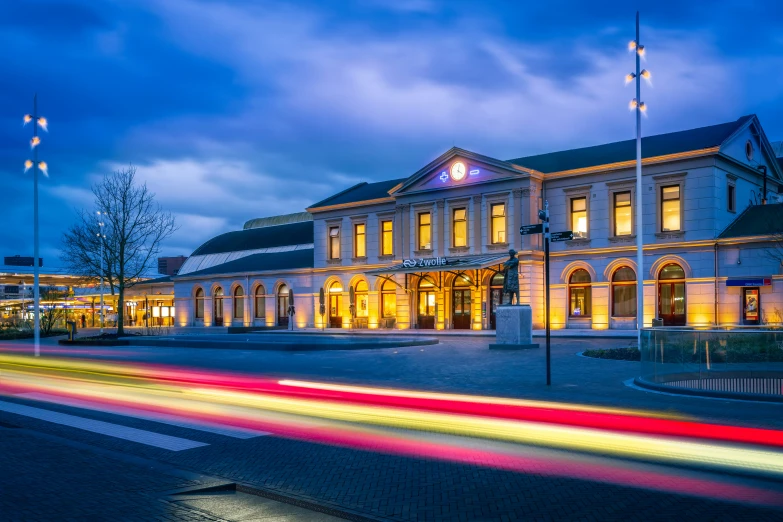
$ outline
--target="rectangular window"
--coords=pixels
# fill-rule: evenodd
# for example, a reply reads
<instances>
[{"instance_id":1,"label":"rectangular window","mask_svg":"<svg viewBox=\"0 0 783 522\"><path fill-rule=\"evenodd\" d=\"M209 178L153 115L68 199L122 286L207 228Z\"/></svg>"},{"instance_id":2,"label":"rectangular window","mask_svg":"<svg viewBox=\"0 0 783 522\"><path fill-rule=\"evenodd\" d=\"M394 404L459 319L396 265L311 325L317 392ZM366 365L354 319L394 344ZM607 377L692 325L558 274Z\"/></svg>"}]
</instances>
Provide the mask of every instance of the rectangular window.
<instances>
[{"instance_id":1,"label":"rectangular window","mask_svg":"<svg viewBox=\"0 0 783 522\"><path fill-rule=\"evenodd\" d=\"M393 221L383 221L381 225L382 231L382 236L381 255L393 255Z\"/></svg>"},{"instance_id":2,"label":"rectangular window","mask_svg":"<svg viewBox=\"0 0 783 522\"><path fill-rule=\"evenodd\" d=\"M637 300L636 293L637 288L636 284L612 284L612 317L636 317Z\"/></svg>"},{"instance_id":3,"label":"rectangular window","mask_svg":"<svg viewBox=\"0 0 783 522\"><path fill-rule=\"evenodd\" d=\"M329 228L328 246L329 252L329 259L340 259L340 231L339 227L335 226Z\"/></svg>"},{"instance_id":4,"label":"rectangular window","mask_svg":"<svg viewBox=\"0 0 783 522\"><path fill-rule=\"evenodd\" d=\"M356 258L366 257L366 224L356 224L354 227L354 254Z\"/></svg>"},{"instance_id":5,"label":"rectangular window","mask_svg":"<svg viewBox=\"0 0 783 522\"><path fill-rule=\"evenodd\" d=\"M506 242L506 220L505 203L500 203L491 205L491 244L500 244Z\"/></svg>"},{"instance_id":6,"label":"rectangular window","mask_svg":"<svg viewBox=\"0 0 783 522\"><path fill-rule=\"evenodd\" d=\"M632 235L632 220L631 197L631 192L624 192L614 193L614 235L617 236Z\"/></svg>"},{"instance_id":7,"label":"rectangular window","mask_svg":"<svg viewBox=\"0 0 783 522\"><path fill-rule=\"evenodd\" d=\"M728 211L732 212L736 212L736 190L735 185L729 184L727 188L727 201Z\"/></svg>"},{"instance_id":8,"label":"rectangular window","mask_svg":"<svg viewBox=\"0 0 783 522\"><path fill-rule=\"evenodd\" d=\"M453 241L452 246L457 247L467 247L467 211L464 207L460 209L454 209L453 214Z\"/></svg>"},{"instance_id":9,"label":"rectangular window","mask_svg":"<svg viewBox=\"0 0 783 522\"><path fill-rule=\"evenodd\" d=\"M662 232L671 231L681 231L680 185L674 185L672 186L666 186L661 188L661 206Z\"/></svg>"},{"instance_id":10,"label":"rectangular window","mask_svg":"<svg viewBox=\"0 0 783 522\"><path fill-rule=\"evenodd\" d=\"M587 317L591 316L591 286L570 286L570 300L569 313L571 317Z\"/></svg>"},{"instance_id":11,"label":"rectangular window","mask_svg":"<svg viewBox=\"0 0 783 522\"><path fill-rule=\"evenodd\" d=\"M587 220L586 197L580 197L571 199L571 229L575 238L587 238Z\"/></svg>"},{"instance_id":12,"label":"rectangular window","mask_svg":"<svg viewBox=\"0 0 783 522\"><path fill-rule=\"evenodd\" d=\"M431 214L427 212L418 214L418 222L419 250L432 250L431 235Z\"/></svg>"}]
</instances>

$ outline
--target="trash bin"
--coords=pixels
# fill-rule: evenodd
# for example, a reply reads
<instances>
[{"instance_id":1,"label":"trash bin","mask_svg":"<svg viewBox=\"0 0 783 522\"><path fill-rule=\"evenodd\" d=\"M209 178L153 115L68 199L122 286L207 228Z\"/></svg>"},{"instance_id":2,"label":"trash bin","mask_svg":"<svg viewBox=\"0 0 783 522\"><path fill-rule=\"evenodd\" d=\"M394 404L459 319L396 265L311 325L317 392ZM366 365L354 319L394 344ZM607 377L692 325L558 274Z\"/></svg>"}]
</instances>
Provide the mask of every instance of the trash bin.
<instances>
[{"instance_id":1,"label":"trash bin","mask_svg":"<svg viewBox=\"0 0 783 522\"><path fill-rule=\"evenodd\" d=\"M73 341L76 333L77 332L76 327L76 322L74 321L67 321L66 325L68 333L68 340Z\"/></svg>"},{"instance_id":2,"label":"trash bin","mask_svg":"<svg viewBox=\"0 0 783 522\"><path fill-rule=\"evenodd\" d=\"M652 321L652 327L660 327L664 326L663 323L663 319L661 318L653 318Z\"/></svg>"}]
</instances>

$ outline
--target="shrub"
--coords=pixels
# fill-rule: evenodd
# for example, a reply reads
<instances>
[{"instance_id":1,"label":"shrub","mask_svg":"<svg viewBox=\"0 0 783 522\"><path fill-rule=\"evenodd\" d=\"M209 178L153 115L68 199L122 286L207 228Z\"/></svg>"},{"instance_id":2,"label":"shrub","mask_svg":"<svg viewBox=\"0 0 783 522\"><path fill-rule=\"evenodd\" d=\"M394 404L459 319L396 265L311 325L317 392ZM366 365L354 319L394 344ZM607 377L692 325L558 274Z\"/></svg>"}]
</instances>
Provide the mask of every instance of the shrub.
<instances>
[{"instance_id":1,"label":"shrub","mask_svg":"<svg viewBox=\"0 0 783 522\"><path fill-rule=\"evenodd\" d=\"M581 354L587 357L616 360L637 361L641 361L641 356L639 348L634 346L632 347L609 349L586 350Z\"/></svg>"}]
</instances>

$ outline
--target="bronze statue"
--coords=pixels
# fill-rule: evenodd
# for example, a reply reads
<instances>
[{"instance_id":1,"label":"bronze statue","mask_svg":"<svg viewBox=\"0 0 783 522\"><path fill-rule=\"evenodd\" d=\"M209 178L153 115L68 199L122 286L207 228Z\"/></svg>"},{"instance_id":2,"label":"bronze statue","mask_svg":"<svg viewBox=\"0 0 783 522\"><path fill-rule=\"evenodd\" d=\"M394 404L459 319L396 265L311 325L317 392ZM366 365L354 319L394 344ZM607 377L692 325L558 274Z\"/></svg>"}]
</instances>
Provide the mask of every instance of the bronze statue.
<instances>
[{"instance_id":1,"label":"bronze statue","mask_svg":"<svg viewBox=\"0 0 783 522\"><path fill-rule=\"evenodd\" d=\"M519 261L516 257L517 253L515 250L511 249L509 252L510 259L503 263L504 284L503 289L503 293L501 299L501 304L503 303L506 293L509 293L509 304L514 304L519 305L519 273L518 269ZM514 296L516 299L514 302Z\"/></svg>"}]
</instances>

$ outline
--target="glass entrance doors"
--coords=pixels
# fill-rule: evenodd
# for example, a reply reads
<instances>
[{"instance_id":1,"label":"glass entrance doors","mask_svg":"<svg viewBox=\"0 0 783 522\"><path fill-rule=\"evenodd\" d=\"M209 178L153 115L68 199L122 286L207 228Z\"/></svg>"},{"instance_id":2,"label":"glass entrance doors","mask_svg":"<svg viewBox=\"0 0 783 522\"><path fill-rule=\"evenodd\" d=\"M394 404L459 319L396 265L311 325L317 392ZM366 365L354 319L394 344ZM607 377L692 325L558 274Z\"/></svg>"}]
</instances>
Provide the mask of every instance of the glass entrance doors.
<instances>
[{"instance_id":1,"label":"glass entrance doors","mask_svg":"<svg viewBox=\"0 0 783 522\"><path fill-rule=\"evenodd\" d=\"M503 272L494 275L490 282L489 305L489 329L496 329L496 308L502 304L504 279Z\"/></svg>"},{"instance_id":2,"label":"glass entrance doors","mask_svg":"<svg viewBox=\"0 0 783 522\"><path fill-rule=\"evenodd\" d=\"M454 288L452 292L453 297L452 301L453 305L453 329L470 329L471 317L471 290L468 288Z\"/></svg>"},{"instance_id":3,"label":"glass entrance doors","mask_svg":"<svg viewBox=\"0 0 783 522\"><path fill-rule=\"evenodd\" d=\"M342 328L341 303L341 295L330 292L329 297L329 328Z\"/></svg>"},{"instance_id":4,"label":"glass entrance doors","mask_svg":"<svg viewBox=\"0 0 783 522\"><path fill-rule=\"evenodd\" d=\"M278 291L277 302L277 324L280 326L288 326L289 322L288 308L289 306L289 289L284 285L282 285Z\"/></svg>"},{"instance_id":5,"label":"glass entrance doors","mask_svg":"<svg viewBox=\"0 0 783 522\"><path fill-rule=\"evenodd\" d=\"M663 322L663 326L684 326L686 322L685 307L685 282L661 282L659 285L659 315Z\"/></svg>"},{"instance_id":6,"label":"glass entrance doors","mask_svg":"<svg viewBox=\"0 0 783 522\"><path fill-rule=\"evenodd\" d=\"M676 264L668 264L662 268L659 274L658 295L658 308L659 316L663 321L663 326L684 326L686 323L686 311L685 274L683 268Z\"/></svg>"}]
</instances>

